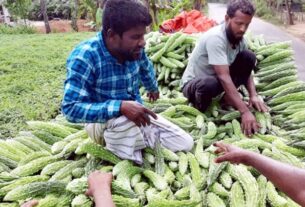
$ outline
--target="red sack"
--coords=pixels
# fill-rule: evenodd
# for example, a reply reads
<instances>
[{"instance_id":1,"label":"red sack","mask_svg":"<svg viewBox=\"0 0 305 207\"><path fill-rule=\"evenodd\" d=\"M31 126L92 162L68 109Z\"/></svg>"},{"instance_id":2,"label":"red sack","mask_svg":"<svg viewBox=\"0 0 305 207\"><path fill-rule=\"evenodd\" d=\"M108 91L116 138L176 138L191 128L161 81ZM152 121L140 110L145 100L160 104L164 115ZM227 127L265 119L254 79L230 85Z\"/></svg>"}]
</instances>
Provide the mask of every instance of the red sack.
<instances>
[{"instance_id":1,"label":"red sack","mask_svg":"<svg viewBox=\"0 0 305 207\"><path fill-rule=\"evenodd\" d=\"M161 32L170 33L176 32L182 30L182 32L191 34L192 33L204 32L216 25L217 25L216 21L210 19L203 15L200 11L196 10L192 10L188 12L184 11L182 12L173 19L171 19L164 21L160 27Z\"/></svg>"}]
</instances>

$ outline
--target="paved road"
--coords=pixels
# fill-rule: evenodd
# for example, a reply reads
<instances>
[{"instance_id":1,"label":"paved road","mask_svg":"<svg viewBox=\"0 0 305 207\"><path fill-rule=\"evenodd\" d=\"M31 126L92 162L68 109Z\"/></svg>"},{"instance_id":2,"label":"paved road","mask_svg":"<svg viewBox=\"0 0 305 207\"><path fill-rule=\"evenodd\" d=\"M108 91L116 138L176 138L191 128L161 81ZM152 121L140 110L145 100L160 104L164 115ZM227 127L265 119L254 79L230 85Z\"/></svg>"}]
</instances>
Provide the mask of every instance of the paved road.
<instances>
[{"instance_id":1,"label":"paved road","mask_svg":"<svg viewBox=\"0 0 305 207\"><path fill-rule=\"evenodd\" d=\"M295 53L295 60L298 67L298 76L300 80L305 81L305 42L300 39L295 37L278 27L269 23L258 18L253 18L252 22L250 25L249 29L254 35L263 34L265 38L268 42L273 42L291 40L292 42L292 46ZM223 21L226 11L226 5L224 4L210 3L209 6L209 17L219 22Z\"/></svg>"}]
</instances>

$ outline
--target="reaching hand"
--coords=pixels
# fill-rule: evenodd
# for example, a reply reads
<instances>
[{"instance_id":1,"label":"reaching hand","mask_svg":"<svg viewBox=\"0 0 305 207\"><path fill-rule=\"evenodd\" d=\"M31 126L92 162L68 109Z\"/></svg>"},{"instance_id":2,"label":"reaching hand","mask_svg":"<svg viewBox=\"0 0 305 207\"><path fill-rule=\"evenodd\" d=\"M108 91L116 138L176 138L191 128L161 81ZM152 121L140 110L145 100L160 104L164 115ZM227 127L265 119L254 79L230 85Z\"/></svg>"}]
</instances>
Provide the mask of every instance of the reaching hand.
<instances>
[{"instance_id":1,"label":"reaching hand","mask_svg":"<svg viewBox=\"0 0 305 207\"><path fill-rule=\"evenodd\" d=\"M95 195L99 192L103 193L103 191L108 190L110 191L111 190L112 174L110 173L103 173L99 171L95 171L91 173L90 174L88 177L88 190L86 191L86 195L90 196L94 196Z\"/></svg>"},{"instance_id":2,"label":"reaching hand","mask_svg":"<svg viewBox=\"0 0 305 207\"><path fill-rule=\"evenodd\" d=\"M37 205L38 203L38 201L36 200L30 200L25 203L20 206L22 207L33 207Z\"/></svg>"},{"instance_id":3,"label":"reaching hand","mask_svg":"<svg viewBox=\"0 0 305 207\"><path fill-rule=\"evenodd\" d=\"M221 143L223 142L218 142L213 145L217 147L217 148L215 152L216 154L220 154L218 158L214 159L216 163L220 163L226 161L227 161L233 164L237 164L241 163L243 164L247 164L247 156L250 152L232 145Z\"/></svg>"},{"instance_id":4,"label":"reaching hand","mask_svg":"<svg viewBox=\"0 0 305 207\"><path fill-rule=\"evenodd\" d=\"M249 136L251 137L253 133L255 133L259 130L260 126L258 122L256 120L255 116L249 111L242 113L241 118L241 125L243 133L247 136Z\"/></svg>"},{"instance_id":5,"label":"reaching hand","mask_svg":"<svg viewBox=\"0 0 305 207\"><path fill-rule=\"evenodd\" d=\"M134 101L122 101L121 108L121 113L126 116L129 120L133 121L138 127L143 126L150 125L150 119L149 115L150 115L155 119L157 119L157 115L153 112L142 105Z\"/></svg>"},{"instance_id":6,"label":"reaching hand","mask_svg":"<svg viewBox=\"0 0 305 207\"><path fill-rule=\"evenodd\" d=\"M159 92L158 91L156 92L149 92L147 93L147 97L148 97L150 102L155 101L159 98Z\"/></svg>"},{"instance_id":7,"label":"reaching hand","mask_svg":"<svg viewBox=\"0 0 305 207\"><path fill-rule=\"evenodd\" d=\"M250 97L249 102L249 107L253 107L259 111L262 112L267 112L268 110L268 108L264 102L257 96L252 96L254 97Z\"/></svg>"}]
</instances>

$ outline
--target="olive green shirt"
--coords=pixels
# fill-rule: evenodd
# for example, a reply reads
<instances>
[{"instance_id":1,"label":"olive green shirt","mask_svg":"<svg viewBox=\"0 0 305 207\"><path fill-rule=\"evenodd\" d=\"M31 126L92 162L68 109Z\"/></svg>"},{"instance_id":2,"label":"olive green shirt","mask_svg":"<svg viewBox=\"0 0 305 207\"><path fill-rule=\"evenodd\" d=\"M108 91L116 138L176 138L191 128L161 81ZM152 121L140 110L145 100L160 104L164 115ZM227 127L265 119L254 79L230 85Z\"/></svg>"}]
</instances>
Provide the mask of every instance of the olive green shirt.
<instances>
[{"instance_id":1,"label":"olive green shirt","mask_svg":"<svg viewBox=\"0 0 305 207\"><path fill-rule=\"evenodd\" d=\"M230 66L234 61L238 53L246 49L247 49L244 39L233 49L230 43L227 38L225 30L225 23L217 26L202 34L199 39L190 57L189 62L185 71L182 77L181 85L183 86L189 81L197 77L216 76L213 65L226 65Z\"/></svg>"}]
</instances>

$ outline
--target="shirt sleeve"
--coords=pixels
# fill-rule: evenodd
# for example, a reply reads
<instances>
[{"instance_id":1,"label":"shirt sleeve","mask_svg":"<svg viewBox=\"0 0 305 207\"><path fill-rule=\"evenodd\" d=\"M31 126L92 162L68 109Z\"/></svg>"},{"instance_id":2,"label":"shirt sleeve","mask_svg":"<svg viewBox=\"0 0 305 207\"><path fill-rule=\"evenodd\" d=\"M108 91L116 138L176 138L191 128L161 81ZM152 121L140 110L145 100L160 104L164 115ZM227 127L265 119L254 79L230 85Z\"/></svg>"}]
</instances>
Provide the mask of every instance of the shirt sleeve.
<instances>
[{"instance_id":1,"label":"shirt sleeve","mask_svg":"<svg viewBox=\"0 0 305 207\"><path fill-rule=\"evenodd\" d=\"M226 46L221 38L217 36L210 36L206 42L206 47L208 55L208 61L210 65L229 65Z\"/></svg>"},{"instance_id":2,"label":"shirt sleeve","mask_svg":"<svg viewBox=\"0 0 305 207\"><path fill-rule=\"evenodd\" d=\"M141 61L140 66L140 70L139 72L142 83L147 91L151 92L155 92L158 91L158 86L157 81L155 75L155 70L154 70L152 62L148 59L147 55L143 52Z\"/></svg>"},{"instance_id":3,"label":"shirt sleeve","mask_svg":"<svg viewBox=\"0 0 305 207\"><path fill-rule=\"evenodd\" d=\"M85 123L103 123L112 118L120 115L121 100L109 100L102 102L96 102L92 101L95 100L92 96L94 93L93 89L94 77L94 69L88 60L85 56L74 56L72 53L67 62L67 77L64 86L64 95L62 103L62 111L68 120L72 122Z\"/></svg>"}]
</instances>

